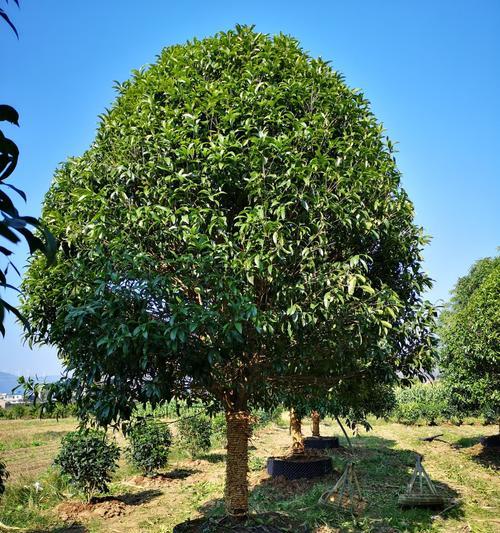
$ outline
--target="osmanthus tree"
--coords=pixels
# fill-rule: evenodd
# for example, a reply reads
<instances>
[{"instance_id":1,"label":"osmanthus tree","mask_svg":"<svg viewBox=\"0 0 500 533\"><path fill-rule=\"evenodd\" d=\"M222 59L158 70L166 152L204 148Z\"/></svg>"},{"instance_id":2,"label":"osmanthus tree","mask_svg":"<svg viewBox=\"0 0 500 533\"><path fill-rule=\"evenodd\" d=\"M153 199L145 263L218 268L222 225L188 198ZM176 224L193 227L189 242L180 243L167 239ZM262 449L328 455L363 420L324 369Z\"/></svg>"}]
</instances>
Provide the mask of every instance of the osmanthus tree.
<instances>
[{"instance_id":1,"label":"osmanthus tree","mask_svg":"<svg viewBox=\"0 0 500 533\"><path fill-rule=\"evenodd\" d=\"M303 452L302 420L310 416L312 436L320 437L320 419L329 416L338 421L343 432L344 430L341 419L352 429L360 425L368 429L372 428L367 417L372 416L380 417L388 415L395 406L395 397L393 386L382 381L381 376L363 375L361 379L342 380L326 390L316 387L304 388L300 397L295 394L286 394L282 399L285 405L290 406L290 426L292 438L292 449L299 452Z\"/></svg>"},{"instance_id":2,"label":"osmanthus tree","mask_svg":"<svg viewBox=\"0 0 500 533\"><path fill-rule=\"evenodd\" d=\"M500 422L500 256L493 258L484 258L474 264L467 276L460 278L452 292L452 297L450 303L440 316L441 362L445 382L449 391L449 400L464 414L479 413Z\"/></svg>"},{"instance_id":3,"label":"osmanthus tree","mask_svg":"<svg viewBox=\"0 0 500 533\"><path fill-rule=\"evenodd\" d=\"M44 203L43 219L61 243L57 265L49 271L33 260L24 282L24 309L35 327L30 341L55 345L70 377L56 391L59 398L74 396L82 416L91 415L102 425L127 420L137 402L161 402L177 396L217 403L225 410L227 421L227 512L244 515L248 510L247 465L250 406L270 406L285 388L300 396L303 387L361 378L374 368L389 381L430 368L434 341L431 332L433 311L419 296L430 282L421 269L422 230L413 223L413 207L402 187L390 144L359 91L350 89L325 61L307 56L294 38L282 35L271 37L240 26L234 31L164 49L155 64L134 73L132 79L119 85L117 102L102 117L95 141L87 152L59 167Z\"/></svg>"}]
</instances>

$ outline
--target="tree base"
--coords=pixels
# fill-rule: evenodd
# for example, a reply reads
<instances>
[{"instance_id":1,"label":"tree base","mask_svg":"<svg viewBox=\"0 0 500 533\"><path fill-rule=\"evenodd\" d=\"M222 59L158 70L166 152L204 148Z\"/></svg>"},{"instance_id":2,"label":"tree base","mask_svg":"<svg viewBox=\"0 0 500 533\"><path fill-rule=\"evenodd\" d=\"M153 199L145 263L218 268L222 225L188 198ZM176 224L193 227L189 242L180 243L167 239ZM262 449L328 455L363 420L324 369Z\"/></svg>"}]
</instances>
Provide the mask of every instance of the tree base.
<instances>
[{"instance_id":1,"label":"tree base","mask_svg":"<svg viewBox=\"0 0 500 533\"><path fill-rule=\"evenodd\" d=\"M321 436L317 437L313 436L304 438L304 449L328 449L337 448L340 446L338 437L325 437Z\"/></svg>"},{"instance_id":2,"label":"tree base","mask_svg":"<svg viewBox=\"0 0 500 533\"><path fill-rule=\"evenodd\" d=\"M291 531L298 533L310 533L310 528L289 518L288 516L277 513L265 513L267 514L251 515L243 520L228 516L220 518L200 518L187 521L177 525L173 529L173 533L281 533L284 531Z\"/></svg>"},{"instance_id":3,"label":"tree base","mask_svg":"<svg viewBox=\"0 0 500 533\"><path fill-rule=\"evenodd\" d=\"M332 460L328 457L322 457L302 455L292 456L288 457L269 457L267 464L267 471L270 476L275 477L282 476L289 480L302 479L308 479L323 476L332 472Z\"/></svg>"}]
</instances>

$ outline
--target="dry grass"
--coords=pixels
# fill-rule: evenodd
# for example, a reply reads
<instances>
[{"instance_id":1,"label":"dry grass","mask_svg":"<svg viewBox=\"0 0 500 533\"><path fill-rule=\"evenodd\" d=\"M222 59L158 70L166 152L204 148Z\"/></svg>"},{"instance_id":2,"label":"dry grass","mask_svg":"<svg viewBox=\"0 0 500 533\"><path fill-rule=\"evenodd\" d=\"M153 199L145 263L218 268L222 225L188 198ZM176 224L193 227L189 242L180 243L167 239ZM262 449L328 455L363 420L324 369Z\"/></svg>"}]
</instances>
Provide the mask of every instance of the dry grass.
<instances>
[{"instance_id":1,"label":"dry grass","mask_svg":"<svg viewBox=\"0 0 500 533\"><path fill-rule=\"evenodd\" d=\"M344 449L333 454L335 472L326 479L290 482L269 479L264 469L266 457L286 452L291 441L287 430L273 425L261 430L253 437L250 462L251 508L257 513L274 512L284 513L295 519L299 518L315 532L370 532L377 533L464 532L492 533L500 531L500 477L498 473L498 455L485 454L478 436L495 433L496 427L466 426L411 427L377 421L373 431L354 439L357 471L368 504L365 511L358 517L332 509L318 506L317 501L322 492L333 485L349 457ZM180 448L173 447L170 468L160 480L152 481L138 477L123 462L112 486L112 493L121 504L110 506L121 511L105 514L86 511L80 516L73 517L80 525L72 532L169 533L176 523L199 516L217 516L223 512L222 500L225 459L223 450L214 450L202 459L190 461ZM67 419L58 422L52 420L0 421L0 441L4 446L3 455L12 473L11 487L29 479L34 480L51 463L62 435L76 426L76 421ZM414 464L415 452L423 454L425 467L431 477L445 494L458 499L459 504L441 515L429 510L402 510L397 507L397 496L408 481ZM15 514L15 524L35 527L32 531L62 533L65 529L58 529L62 522L55 509L56 502L38 508L38 515L43 518L45 526L41 530L42 518L37 522L33 513ZM419 438L444 432L442 439L448 442L422 442ZM9 501L15 501L6 497L4 506L0 510L0 520L7 522ZM335 425L322 425L322 434L340 434Z\"/></svg>"}]
</instances>

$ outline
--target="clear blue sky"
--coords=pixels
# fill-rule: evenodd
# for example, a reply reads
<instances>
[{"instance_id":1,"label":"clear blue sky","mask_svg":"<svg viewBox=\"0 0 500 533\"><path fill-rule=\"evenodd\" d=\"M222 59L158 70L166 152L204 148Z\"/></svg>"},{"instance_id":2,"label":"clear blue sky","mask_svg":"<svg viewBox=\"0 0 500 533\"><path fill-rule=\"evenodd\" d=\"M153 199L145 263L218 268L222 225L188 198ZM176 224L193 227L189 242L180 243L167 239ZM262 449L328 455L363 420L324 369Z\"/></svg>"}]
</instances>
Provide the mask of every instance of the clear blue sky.
<instances>
[{"instance_id":1,"label":"clear blue sky","mask_svg":"<svg viewBox=\"0 0 500 533\"><path fill-rule=\"evenodd\" d=\"M48 188L55 167L69 156L81 154L93 140L98 116L114 99L113 81L128 79L131 70L152 62L163 47L231 28L237 23L255 24L257 30L268 33L282 32L294 35L311 54L331 61L335 69L343 72L350 86L361 88L371 101L374 112L384 124L391 139L399 142L398 164L404 175L404 185L416 207L417 220L434 239L425 252L425 267L436 283L429 296L434 302L446 298L457 277L466 273L473 260L495 253L499 244L500 156L500 0L385 0L267 1L123 0L87 0L83 1L21 0L21 11L10 1L7 7L20 32L19 42L3 23L0 27L1 76L0 101L16 106L21 115L21 129L4 127L4 132L19 144L22 159L11 181L29 193L25 214L39 214L41 201ZM31 351L20 341L20 328L7 320L8 337L0 341L0 372L54 374L60 369L53 348ZM19 248L15 262L23 266L26 256L25 249Z\"/></svg>"}]
</instances>

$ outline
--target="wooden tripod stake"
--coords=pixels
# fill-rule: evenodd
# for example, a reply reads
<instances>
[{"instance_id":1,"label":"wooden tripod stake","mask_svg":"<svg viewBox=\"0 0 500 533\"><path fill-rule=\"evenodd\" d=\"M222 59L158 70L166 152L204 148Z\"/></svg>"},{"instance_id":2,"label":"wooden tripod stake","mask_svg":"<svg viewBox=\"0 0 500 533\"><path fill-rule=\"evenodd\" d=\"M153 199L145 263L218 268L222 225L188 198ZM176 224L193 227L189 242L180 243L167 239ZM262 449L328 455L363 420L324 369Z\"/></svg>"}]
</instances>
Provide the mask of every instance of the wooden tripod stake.
<instances>
[{"instance_id":1,"label":"wooden tripod stake","mask_svg":"<svg viewBox=\"0 0 500 533\"><path fill-rule=\"evenodd\" d=\"M349 509L353 512L359 512L364 508L365 502L361 492L356 472L354 468L354 463L349 460L343 473L336 483L333 488L323 493L319 500L319 503L333 506L345 509Z\"/></svg>"},{"instance_id":2,"label":"wooden tripod stake","mask_svg":"<svg viewBox=\"0 0 500 533\"><path fill-rule=\"evenodd\" d=\"M401 494L398 499L398 504L402 507L440 507L445 505L449 500L438 494L434 485L429 476L422 465L422 455L417 455L416 460L416 464L405 494Z\"/></svg>"}]
</instances>

